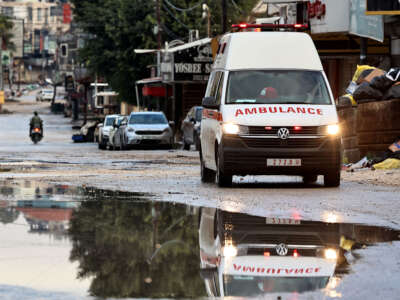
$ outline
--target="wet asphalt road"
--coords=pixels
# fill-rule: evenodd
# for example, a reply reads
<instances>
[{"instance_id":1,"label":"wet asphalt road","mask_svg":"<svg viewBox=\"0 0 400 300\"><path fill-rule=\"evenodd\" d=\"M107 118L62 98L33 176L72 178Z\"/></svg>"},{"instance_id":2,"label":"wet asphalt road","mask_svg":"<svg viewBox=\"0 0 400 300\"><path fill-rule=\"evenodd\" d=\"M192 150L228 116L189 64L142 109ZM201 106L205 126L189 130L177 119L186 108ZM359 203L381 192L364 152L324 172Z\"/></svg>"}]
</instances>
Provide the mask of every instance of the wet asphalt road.
<instances>
[{"instance_id":1,"label":"wet asphalt road","mask_svg":"<svg viewBox=\"0 0 400 300\"><path fill-rule=\"evenodd\" d=\"M48 104L36 104L31 96L18 103L7 105L9 110L16 111L11 115L0 115L0 180L2 184L1 200L2 214L0 257L0 270L15 270L11 274L0 271L0 293L11 299L28 298L75 299L90 295L112 297L196 298L206 296L207 292L199 274L199 240L197 228L199 207L215 207L225 211L245 213L254 216L317 222L376 225L400 229L400 188L379 186L343 181L340 188L324 188L320 182L314 185L303 185L297 177L254 177L236 178L232 188L219 189L214 185L200 183L198 157L195 151L163 150L100 151L95 144L72 144L71 120L59 115L48 114ZM383 297L394 300L400 289L393 283L400 279L396 272L400 267L399 242L371 247L354 249L356 259L349 258L348 276L341 274L330 289L311 293L314 299L339 296L350 299L373 299ZM166 205L168 220L163 226L164 230L174 224L173 220L188 218L187 228L190 232L172 229L170 237L154 242L154 232L154 203L160 206ZM154 266L146 261L157 247L169 239L176 240L176 234L180 239L190 237L190 250L180 253L173 248ZM37 146L31 143L28 136L28 125L31 112L36 109L45 121L45 137ZM150 219L140 220L131 229L125 222L125 218L131 219L135 211L142 211L141 219L147 214ZM119 268L127 262L118 259L131 253L131 249L138 249L139 257L130 257L132 269ZM45 199L50 200L41 209L52 209L58 211L35 211L33 202ZM164 269L175 270L176 282L168 282ZM154 244L130 244L138 238ZM110 191L122 191L140 193L117 195ZM94 187L108 192L91 192L87 187ZM76 234L69 229L77 224L80 228ZM112 202L109 206L98 208L104 205L104 197ZM161 273L156 282L152 272ZM147 223L148 229L143 229L138 224ZM174 215L175 211L181 211L182 216ZM105 252L97 253L98 246ZM125 277L129 279L128 283L120 279ZM376 239L372 243L387 241ZM118 245L116 253L110 251ZM81 205L89 198L88 205ZM377 272L383 272L384 276L378 276ZM94 258L87 262L88 255Z\"/></svg>"}]
</instances>

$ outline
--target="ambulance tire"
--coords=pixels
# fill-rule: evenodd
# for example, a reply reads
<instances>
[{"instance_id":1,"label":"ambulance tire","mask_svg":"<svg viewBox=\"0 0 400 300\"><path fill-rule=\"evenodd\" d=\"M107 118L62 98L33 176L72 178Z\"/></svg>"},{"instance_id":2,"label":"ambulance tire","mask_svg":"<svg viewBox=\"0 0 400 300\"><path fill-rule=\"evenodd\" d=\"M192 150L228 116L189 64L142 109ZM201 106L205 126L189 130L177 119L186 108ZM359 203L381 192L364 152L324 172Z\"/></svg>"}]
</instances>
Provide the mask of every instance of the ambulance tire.
<instances>
[{"instance_id":1,"label":"ambulance tire","mask_svg":"<svg viewBox=\"0 0 400 300\"><path fill-rule=\"evenodd\" d=\"M232 175L223 173L223 169L222 171L223 166L221 164L222 158L222 154L218 147L215 156L217 169L216 176L216 182L219 187L230 187L232 184Z\"/></svg>"},{"instance_id":2,"label":"ambulance tire","mask_svg":"<svg viewBox=\"0 0 400 300\"><path fill-rule=\"evenodd\" d=\"M324 175L324 185L327 187L338 187L340 184L340 170L336 170L338 171L335 171L328 173Z\"/></svg>"},{"instance_id":3,"label":"ambulance tire","mask_svg":"<svg viewBox=\"0 0 400 300\"><path fill-rule=\"evenodd\" d=\"M186 150L190 150L190 144L189 144L184 141L183 145L183 149Z\"/></svg>"},{"instance_id":4,"label":"ambulance tire","mask_svg":"<svg viewBox=\"0 0 400 300\"><path fill-rule=\"evenodd\" d=\"M303 182L306 184L311 184L316 182L318 178L318 175L314 174L307 174L309 175L304 175L303 178Z\"/></svg>"},{"instance_id":5,"label":"ambulance tire","mask_svg":"<svg viewBox=\"0 0 400 300\"><path fill-rule=\"evenodd\" d=\"M207 168L205 166L202 158L201 151L200 152L200 156L201 174L201 181L205 183L215 182L215 173L214 171Z\"/></svg>"}]
</instances>

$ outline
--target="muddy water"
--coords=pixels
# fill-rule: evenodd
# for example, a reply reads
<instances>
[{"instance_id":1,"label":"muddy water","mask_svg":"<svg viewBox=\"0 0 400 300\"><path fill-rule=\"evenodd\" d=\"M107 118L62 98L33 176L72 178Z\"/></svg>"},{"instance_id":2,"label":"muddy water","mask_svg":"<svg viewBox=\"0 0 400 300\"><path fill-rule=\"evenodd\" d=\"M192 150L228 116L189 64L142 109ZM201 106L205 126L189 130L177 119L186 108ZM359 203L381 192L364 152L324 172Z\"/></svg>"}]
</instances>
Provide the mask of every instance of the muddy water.
<instances>
[{"instance_id":1,"label":"muddy water","mask_svg":"<svg viewBox=\"0 0 400 300\"><path fill-rule=\"evenodd\" d=\"M388 228L349 224L315 222L296 219L267 218L166 202L159 202L152 194L118 192L82 187L73 187L65 185L49 185L43 182L25 181L21 182L11 181L0 182L0 293L10 299L73 299L85 297L142 298L198 298L208 296L251 296L268 293L291 294L326 289L335 290L345 275L352 271L352 265L361 258L356 251L375 244L399 239L399 232ZM220 241L221 246L233 245L237 251L237 257L221 256L222 247L215 247L215 239ZM325 249L334 249L335 257L326 258Z\"/></svg>"}]
</instances>

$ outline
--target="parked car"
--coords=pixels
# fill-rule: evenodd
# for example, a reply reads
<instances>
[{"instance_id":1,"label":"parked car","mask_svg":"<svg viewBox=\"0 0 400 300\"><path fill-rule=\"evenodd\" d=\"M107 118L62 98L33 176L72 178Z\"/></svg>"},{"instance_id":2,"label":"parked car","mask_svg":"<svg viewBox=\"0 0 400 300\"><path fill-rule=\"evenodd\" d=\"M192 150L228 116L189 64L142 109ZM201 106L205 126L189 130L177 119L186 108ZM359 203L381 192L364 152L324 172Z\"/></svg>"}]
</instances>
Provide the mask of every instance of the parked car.
<instances>
[{"instance_id":1,"label":"parked car","mask_svg":"<svg viewBox=\"0 0 400 300\"><path fill-rule=\"evenodd\" d=\"M46 88L47 89L42 89L37 93L36 97L36 101L51 101L53 99L54 93L54 91L55 90Z\"/></svg>"},{"instance_id":2,"label":"parked car","mask_svg":"<svg viewBox=\"0 0 400 300\"><path fill-rule=\"evenodd\" d=\"M123 131L127 124L128 120L127 116L121 116L114 119L113 128L110 130L108 144L110 150L121 150L122 146L121 139L123 135Z\"/></svg>"},{"instance_id":3,"label":"parked car","mask_svg":"<svg viewBox=\"0 0 400 300\"><path fill-rule=\"evenodd\" d=\"M172 126L173 122L169 123L163 112L132 112L129 117L128 124L124 130L123 147L128 148L134 145L164 145L172 148L174 142Z\"/></svg>"},{"instance_id":4,"label":"parked car","mask_svg":"<svg viewBox=\"0 0 400 300\"><path fill-rule=\"evenodd\" d=\"M107 115L104 120L103 125L100 125L99 128L98 133L99 131L98 140L98 145L99 149L106 149L106 148L108 144L109 136L110 132L113 127L114 121L120 115L113 114L115 115Z\"/></svg>"},{"instance_id":5,"label":"parked car","mask_svg":"<svg viewBox=\"0 0 400 300\"><path fill-rule=\"evenodd\" d=\"M190 145L194 144L198 152L200 145L200 133L202 114L202 106L195 106L190 109L182 123L181 128L183 135L183 147L186 151L190 149Z\"/></svg>"}]
</instances>

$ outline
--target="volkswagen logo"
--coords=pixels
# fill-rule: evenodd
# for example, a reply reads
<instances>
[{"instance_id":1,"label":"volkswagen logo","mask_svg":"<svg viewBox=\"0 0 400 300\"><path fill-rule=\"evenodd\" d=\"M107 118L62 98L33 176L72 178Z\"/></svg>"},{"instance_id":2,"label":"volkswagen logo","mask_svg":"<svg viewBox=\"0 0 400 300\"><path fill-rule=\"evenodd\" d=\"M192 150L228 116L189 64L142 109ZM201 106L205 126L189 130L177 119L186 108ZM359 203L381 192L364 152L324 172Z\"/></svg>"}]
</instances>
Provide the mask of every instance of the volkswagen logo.
<instances>
[{"instance_id":1,"label":"volkswagen logo","mask_svg":"<svg viewBox=\"0 0 400 300\"><path fill-rule=\"evenodd\" d=\"M278 255L283 256L287 255L288 251L288 247L284 244L282 243L278 245L275 248Z\"/></svg>"},{"instance_id":2,"label":"volkswagen logo","mask_svg":"<svg viewBox=\"0 0 400 300\"><path fill-rule=\"evenodd\" d=\"M277 133L277 136L281 139L287 139L289 136L289 130L286 128L280 128Z\"/></svg>"}]
</instances>

